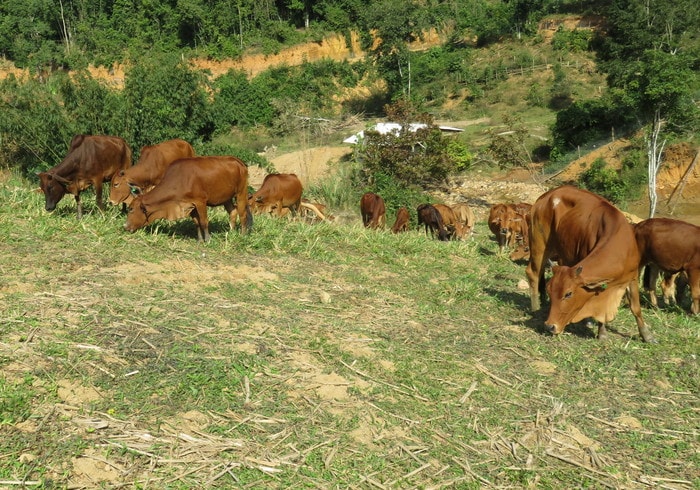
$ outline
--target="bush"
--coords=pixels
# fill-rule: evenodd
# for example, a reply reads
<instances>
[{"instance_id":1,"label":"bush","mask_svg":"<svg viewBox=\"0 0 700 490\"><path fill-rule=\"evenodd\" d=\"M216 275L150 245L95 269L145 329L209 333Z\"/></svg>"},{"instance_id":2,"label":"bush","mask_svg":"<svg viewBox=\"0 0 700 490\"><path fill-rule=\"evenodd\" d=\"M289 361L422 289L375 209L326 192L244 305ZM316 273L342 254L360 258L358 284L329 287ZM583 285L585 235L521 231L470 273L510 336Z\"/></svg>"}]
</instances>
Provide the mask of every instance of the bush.
<instances>
[{"instance_id":1,"label":"bush","mask_svg":"<svg viewBox=\"0 0 700 490\"><path fill-rule=\"evenodd\" d=\"M580 182L585 189L598 194L604 197L614 203L619 204L625 201L629 194L629 184L623 179L622 179L617 171L608 167L606 161L601 158L597 158L593 163L580 177Z\"/></svg>"},{"instance_id":2,"label":"bush","mask_svg":"<svg viewBox=\"0 0 700 490\"><path fill-rule=\"evenodd\" d=\"M46 170L59 163L65 156L69 143L76 132L76 128L63 109L61 100L51 93L50 87L31 80L23 84L11 76L0 82L0 97L5 103L0 115L0 150L5 166L18 169L24 176L33 176L34 172Z\"/></svg>"}]
</instances>

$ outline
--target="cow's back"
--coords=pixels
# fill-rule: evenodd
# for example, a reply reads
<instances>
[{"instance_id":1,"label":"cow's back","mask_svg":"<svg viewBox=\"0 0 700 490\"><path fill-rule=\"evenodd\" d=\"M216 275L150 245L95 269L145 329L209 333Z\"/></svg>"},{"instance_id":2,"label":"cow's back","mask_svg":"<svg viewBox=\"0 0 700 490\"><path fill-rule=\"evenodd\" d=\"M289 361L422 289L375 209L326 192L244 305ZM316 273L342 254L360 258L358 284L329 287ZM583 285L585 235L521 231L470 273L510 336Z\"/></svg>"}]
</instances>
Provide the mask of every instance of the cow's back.
<instances>
[{"instance_id":1,"label":"cow's back","mask_svg":"<svg viewBox=\"0 0 700 490\"><path fill-rule=\"evenodd\" d=\"M700 267L700 227L680 220L665 218L650 218L634 225L635 236L641 256L639 265L645 265L649 263L655 263L665 270L675 272L692 267Z\"/></svg>"},{"instance_id":2,"label":"cow's back","mask_svg":"<svg viewBox=\"0 0 700 490\"><path fill-rule=\"evenodd\" d=\"M231 156L203 156L180 159L172 163L167 169L160 183L144 195L144 202L151 204L172 200L197 198L206 200L207 205L217 206L231 199L243 182L247 185L248 177L246 165L238 158Z\"/></svg>"}]
</instances>

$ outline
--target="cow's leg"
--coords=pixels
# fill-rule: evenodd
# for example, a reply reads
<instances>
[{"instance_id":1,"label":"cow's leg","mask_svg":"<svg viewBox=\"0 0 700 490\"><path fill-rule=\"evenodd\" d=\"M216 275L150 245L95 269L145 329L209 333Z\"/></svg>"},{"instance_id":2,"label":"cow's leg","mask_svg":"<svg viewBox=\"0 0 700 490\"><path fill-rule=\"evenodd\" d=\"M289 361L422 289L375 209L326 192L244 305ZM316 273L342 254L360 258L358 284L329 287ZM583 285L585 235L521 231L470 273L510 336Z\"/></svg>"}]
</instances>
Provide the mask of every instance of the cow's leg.
<instances>
[{"instance_id":1,"label":"cow's leg","mask_svg":"<svg viewBox=\"0 0 700 490\"><path fill-rule=\"evenodd\" d=\"M638 277L637 276L628 284L628 296L630 309L635 318L640 335L645 342L651 343L656 342L649 328L645 323L642 316L641 306L639 296L639 284Z\"/></svg>"},{"instance_id":2,"label":"cow's leg","mask_svg":"<svg viewBox=\"0 0 700 490\"><path fill-rule=\"evenodd\" d=\"M209 242L210 236L208 229L208 222L207 209L206 204L196 204L191 214L192 217L197 227L198 237L199 241Z\"/></svg>"},{"instance_id":3,"label":"cow's leg","mask_svg":"<svg viewBox=\"0 0 700 490\"><path fill-rule=\"evenodd\" d=\"M692 300L691 309L692 314L700 314L700 269L692 269L687 271L689 288L691 293Z\"/></svg>"},{"instance_id":4,"label":"cow's leg","mask_svg":"<svg viewBox=\"0 0 700 490\"><path fill-rule=\"evenodd\" d=\"M79 193L74 195L76 203L77 213L77 219L81 219L83 214L82 205Z\"/></svg>"},{"instance_id":5,"label":"cow's leg","mask_svg":"<svg viewBox=\"0 0 700 490\"><path fill-rule=\"evenodd\" d=\"M103 187L103 183L101 179L100 179L93 181L93 186L95 190L96 201L97 205L100 210L104 211L104 204L102 199Z\"/></svg>"},{"instance_id":6,"label":"cow's leg","mask_svg":"<svg viewBox=\"0 0 700 490\"><path fill-rule=\"evenodd\" d=\"M249 204L247 193L247 185L240 188L235 197L235 204L240 226L240 234L246 234L252 227L252 213ZM235 227L235 222L236 216L233 214L230 215L231 225Z\"/></svg>"},{"instance_id":7,"label":"cow's leg","mask_svg":"<svg viewBox=\"0 0 700 490\"><path fill-rule=\"evenodd\" d=\"M657 266L652 263L648 263L645 268L643 275L643 284L644 290L648 293L650 301L653 307L658 307L657 299L656 294L656 285L658 280L659 270Z\"/></svg>"},{"instance_id":8,"label":"cow's leg","mask_svg":"<svg viewBox=\"0 0 700 490\"><path fill-rule=\"evenodd\" d=\"M608 337L606 328L606 324L602 322L599 322L598 328L598 332L597 337L599 341L603 341L607 340Z\"/></svg>"},{"instance_id":9,"label":"cow's leg","mask_svg":"<svg viewBox=\"0 0 700 490\"><path fill-rule=\"evenodd\" d=\"M544 251L530 249L530 257L526 271L527 279L530 287L531 309L533 312L539 310L541 306L541 288L544 284Z\"/></svg>"}]
</instances>

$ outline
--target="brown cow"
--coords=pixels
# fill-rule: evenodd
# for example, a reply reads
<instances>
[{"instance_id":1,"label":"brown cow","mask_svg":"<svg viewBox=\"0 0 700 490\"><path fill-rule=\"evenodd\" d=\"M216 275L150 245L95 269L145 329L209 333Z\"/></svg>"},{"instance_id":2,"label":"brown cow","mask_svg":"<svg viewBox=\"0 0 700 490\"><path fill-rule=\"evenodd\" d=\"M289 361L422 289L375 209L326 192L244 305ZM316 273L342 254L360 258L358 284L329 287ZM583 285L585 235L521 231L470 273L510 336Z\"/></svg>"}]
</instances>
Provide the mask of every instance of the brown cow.
<instances>
[{"instance_id":1,"label":"brown cow","mask_svg":"<svg viewBox=\"0 0 700 490\"><path fill-rule=\"evenodd\" d=\"M496 237L499 248L499 252L502 252L504 248L507 244L510 238L509 231L506 225L509 213L515 212L506 204L502 203L492 204L489 212L488 223L489 228Z\"/></svg>"},{"instance_id":2,"label":"brown cow","mask_svg":"<svg viewBox=\"0 0 700 490\"><path fill-rule=\"evenodd\" d=\"M45 196L45 207L46 211L52 211L66 193L73 194L76 202L78 219L82 218L82 204L80 200L80 193L92 185L94 189L98 208L103 210L102 194L104 182L108 182L117 171L126 169L131 166L131 150L123 138L111 136L92 136L83 134L74 136L71 142L69 152L60 164L45 172L38 173L41 189Z\"/></svg>"},{"instance_id":3,"label":"brown cow","mask_svg":"<svg viewBox=\"0 0 700 490\"><path fill-rule=\"evenodd\" d=\"M449 241L449 234L442 221L442 217L438 211L433 205L425 203L417 206L418 226L422 224L425 226L426 235L437 236L440 241Z\"/></svg>"},{"instance_id":4,"label":"brown cow","mask_svg":"<svg viewBox=\"0 0 700 490\"><path fill-rule=\"evenodd\" d=\"M593 193L570 186L563 186L543 194L536 202L531 210L530 251L531 255L526 271L530 287L532 311L539 310L541 287L544 283L544 268L549 259L556 257L559 265L552 267L553 275L546 287L552 304L544 327L553 334L560 334L568 324L591 318L599 322L598 337L603 340L607 335L605 325L615 318L623 295L629 288L629 303L643 341L652 342L653 338L642 318L639 297L638 272L640 257L632 226L621 212L605 199Z\"/></svg>"},{"instance_id":5,"label":"brown cow","mask_svg":"<svg viewBox=\"0 0 700 490\"><path fill-rule=\"evenodd\" d=\"M159 183L168 166L176 160L182 158L187 158L195 156L194 150L189 143L181 139L172 139L155 145L144 146L141 150L139 159L134 166L117 171L112 178L109 199L112 205L117 205L121 203L129 204L133 198L132 189L139 195L146 192Z\"/></svg>"},{"instance_id":6,"label":"brown cow","mask_svg":"<svg viewBox=\"0 0 700 490\"><path fill-rule=\"evenodd\" d=\"M385 224L386 214L385 204L383 198L377 194L371 192L367 192L362 197L360 201L360 209L364 227L373 229L384 228Z\"/></svg>"},{"instance_id":7,"label":"brown cow","mask_svg":"<svg viewBox=\"0 0 700 490\"><path fill-rule=\"evenodd\" d=\"M229 214L231 229L235 226L236 216L240 217L240 230L243 235L252 228L252 216L247 202L248 174L247 166L238 158L230 156L208 156L180 159L169 166L159 184L147 193L138 195L129 205L125 230L132 232L158 219L176 220L190 215L197 226L198 240L207 242L210 238L208 227L207 206L211 207L223 205Z\"/></svg>"},{"instance_id":8,"label":"brown cow","mask_svg":"<svg viewBox=\"0 0 700 490\"><path fill-rule=\"evenodd\" d=\"M640 268L651 263L657 265L661 270L672 274L683 271L687 274L692 298L691 312L695 314L700 313L700 227L683 221L666 218L652 218L640 222L634 226L636 240L641 256L639 264Z\"/></svg>"},{"instance_id":9,"label":"brown cow","mask_svg":"<svg viewBox=\"0 0 700 490\"><path fill-rule=\"evenodd\" d=\"M405 207L400 207L397 211L396 215L396 219L394 224L391 229L392 233L396 234L401 232L405 232L409 230L409 226L410 216L408 209Z\"/></svg>"},{"instance_id":10,"label":"brown cow","mask_svg":"<svg viewBox=\"0 0 700 490\"><path fill-rule=\"evenodd\" d=\"M473 210L465 203L458 203L451 206L458 220L461 222L464 229L464 237L471 237L472 235L476 219Z\"/></svg>"},{"instance_id":11,"label":"brown cow","mask_svg":"<svg viewBox=\"0 0 700 490\"><path fill-rule=\"evenodd\" d=\"M454 240L459 239L463 239L465 234L461 221L458 220L454 212L450 206L443 204L433 204L434 208L440 213L443 223L448 233L450 239Z\"/></svg>"},{"instance_id":12,"label":"brown cow","mask_svg":"<svg viewBox=\"0 0 700 490\"><path fill-rule=\"evenodd\" d=\"M285 213L284 209L286 208L295 216L301 204L303 189L301 182L295 174L291 173L287 174L270 174L265 177L261 186L249 199L249 203L254 214L269 213L274 213L279 217Z\"/></svg>"}]
</instances>

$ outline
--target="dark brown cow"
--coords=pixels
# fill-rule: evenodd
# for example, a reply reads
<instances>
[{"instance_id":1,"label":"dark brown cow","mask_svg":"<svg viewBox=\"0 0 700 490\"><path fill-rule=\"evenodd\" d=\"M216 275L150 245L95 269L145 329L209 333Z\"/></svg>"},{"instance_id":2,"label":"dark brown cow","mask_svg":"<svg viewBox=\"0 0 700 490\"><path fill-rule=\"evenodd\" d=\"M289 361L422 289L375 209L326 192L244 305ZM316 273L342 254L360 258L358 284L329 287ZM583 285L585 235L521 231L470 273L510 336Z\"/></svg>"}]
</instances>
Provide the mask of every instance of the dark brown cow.
<instances>
[{"instance_id":1,"label":"dark brown cow","mask_svg":"<svg viewBox=\"0 0 700 490\"><path fill-rule=\"evenodd\" d=\"M132 189L139 195L146 192L159 183L168 166L176 160L182 158L187 158L195 156L194 150L189 143L181 139L172 139L156 145L144 146L141 150L139 159L134 166L117 171L112 178L109 199L112 205L123 203L129 204L133 198Z\"/></svg>"},{"instance_id":2,"label":"dark brown cow","mask_svg":"<svg viewBox=\"0 0 700 490\"><path fill-rule=\"evenodd\" d=\"M250 198L249 201L252 211L256 214L266 213L275 214L279 217L285 213L284 209L287 207L294 217L298 211L301 204L303 189L301 182L295 174L291 173L287 174L270 174L265 177L261 186Z\"/></svg>"},{"instance_id":3,"label":"dark brown cow","mask_svg":"<svg viewBox=\"0 0 700 490\"><path fill-rule=\"evenodd\" d=\"M463 239L465 234L464 229L460 220L458 220L453 210L450 206L443 204L434 204L435 209L439 212L450 239L454 240L459 239Z\"/></svg>"},{"instance_id":4,"label":"dark brown cow","mask_svg":"<svg viewBox=\"0 0 700 490\"><path fill-rule=\"evenodd\" d=\"M240 159L230 156L208 156L180 159L169 166L159 184L147 193L138 195L129 205L125 230L132 232L158 219L177 220L188 216L192 217L197 226L198 240L207 242L210 238L208 227L207 206L211 207L223 205L229 214L231 228L235 227L236 215L240 220L240 230L243 235L252 228L252 216L247 202L248 192L248 168Z\"/></svg>"},{"instance_id":5,"label":"dark brown cow","mask_svg":"<svg viewBox=\"0 0 700 490\"><path fill-rule=\"evenodd\" d=\"M556 257L559 265L552 267L553 275L546 287L552 304L544 327L553 334L560 334L568 324L591 318L599 322L598 336L601 340L606 337L606 324L615 318L623 295L629 289L629 302L641 336L647 343L654 340L642 318L639 297L638 272L640 257L632 226L621 212L605 199L593 193L570 186L563 186L543 194L536 202L531 210L530 251L531 255L526 271L530 287L532 311L539 310L541 287L544 283L544 268L549 259Z\"/></svg>"},{"instance_id":6,"label":"dark brown cow","mask_svg":"<svg viewBox=\"0 0 700 490\"><path fill-rule=\"evenodd\" d=\"M640 268L650 263L656 265L665 272L673 274L683 271L687 274L692 298L691 312L695 314L700 313L700 227L683 221L666 218L652 218L640 222L634 226L636 240L641 256L639 264Z\"/></svg>"},{"instance_id":7,"label":"dark brown cow","mask_svg":"<svg viewBox=\"0 0 700 490\"><path fill-rule=\"evenodd\" d=\"M410 216L408 209L405 207L400 207L397 211L396 218L395 222L391 229L392 233L396 234L401 232L405 232L409 230L409 226Z\"/></svg>"},{"instance_id":8,"label":"dark brown cow","mask_svg":"<svg viewBox=\"0 0 700 490\"><path fill-rule=\"evenodd\" d=\"M377 194L371 192L367 192L362 197L360 201L360 209L364 227L373 229L384 228L385 224L385 218L386 210L383 198Z\"/></svg>"},{"instance_id":9,"label":"dark brown cow","mask_svg":"<svg viewBox=\"0 0 700 490\"><path fill-rule=\"evenodd\" d=\"M45 172L38 173L40 180L41 189L45 196L45 207L46 211L52 211L66 193L73 194L76 202L78 219L82 218L82 204L80 200L80 193L92 185L94 189L98 208L104 209L102 199L103 183L108 182L117 171L128 169L131 165L131 150L123 138L111 136L93 136L80 134L74 137L71 142L69 152L60 164Z\"/></svg>"},{"instance_id":10,"label":"dark brown cow","mask_svg":"<svg viewBox=\"0 0 700 490\"><path fill-rule=\"evenodd\" d=\"M458 203L451 206L458 220L461 222L464 229L464 236L468 238L472 235L476 219L473 210L465 203Z\"/></svg>"},{"instance_id":11,"label":"dark brown cow","mask_svg":"<svg viewBox=\"0 0 700 490\"><path fill-rule=\"evenodd\" d=\"M426 235L435 236L441 241L445 241L449 240L449 234L442 221L442 217L436 208L432 204L422 204L417 207L418 225L419 227L422 223L425 227Z\"/></svg>"}]
</instances>

